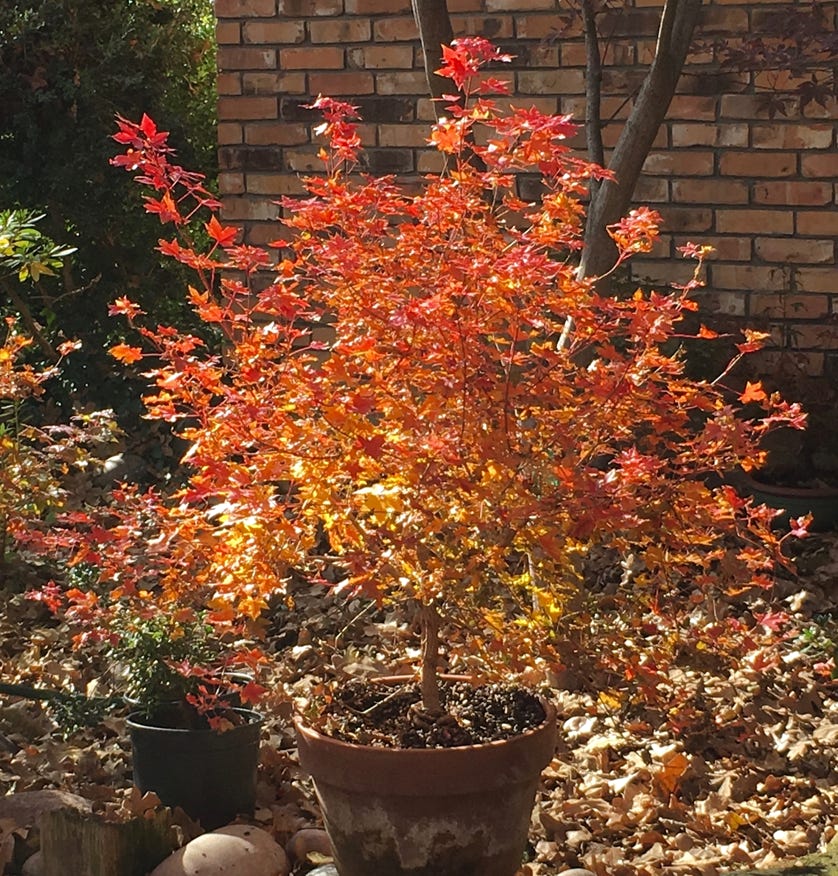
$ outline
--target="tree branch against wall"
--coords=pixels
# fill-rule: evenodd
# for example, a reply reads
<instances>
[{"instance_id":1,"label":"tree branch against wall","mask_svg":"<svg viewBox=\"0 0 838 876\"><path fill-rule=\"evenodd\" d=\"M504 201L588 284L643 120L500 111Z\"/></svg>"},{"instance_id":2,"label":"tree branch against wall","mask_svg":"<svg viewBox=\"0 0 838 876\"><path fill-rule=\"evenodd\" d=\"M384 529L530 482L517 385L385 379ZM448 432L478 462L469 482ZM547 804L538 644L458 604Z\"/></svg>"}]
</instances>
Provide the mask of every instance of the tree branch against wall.
<instances>
[{"instance_id":1,"label":"tree branch against wall","mask_svg":"<svg viewBox=\"0 0 838 876\"><path fill-rule=\"evenodd\" d=\"M702 0L666 0L661 11L655 54L612 155L606 165L602 140L601 93L602 53L597 29L595 0L581 0L581 12L586 49L586 128L590 158L613 172L615 178L593 185L579 272L584 277L598 277L607 273L615 262L616 252L605 227L620 219L629 208L644 163L667 112L683 68L696 26ZM440 46L453 31L446 0L411 0L420 35L425 69L432 95L438 97L442 91L442 79L434 74L441 61Z\"/></svg>"}]
</instances>

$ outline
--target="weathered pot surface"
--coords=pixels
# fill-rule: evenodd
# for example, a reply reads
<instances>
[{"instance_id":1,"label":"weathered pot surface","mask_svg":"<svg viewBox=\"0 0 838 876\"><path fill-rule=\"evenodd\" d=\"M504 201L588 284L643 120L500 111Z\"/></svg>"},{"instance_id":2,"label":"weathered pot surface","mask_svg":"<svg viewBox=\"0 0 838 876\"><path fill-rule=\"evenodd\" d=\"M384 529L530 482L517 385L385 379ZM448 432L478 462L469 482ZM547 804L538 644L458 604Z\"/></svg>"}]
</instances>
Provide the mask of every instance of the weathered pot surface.
<instances>
[{"instance_id":1,"label":"weathered pot surface","mask_svg":"<svg viewBox=\"0 0 838 876\"><path fill-rule=\"evenodd\" d=\"M336 740L306 726L300 718L295 720L301 766L312 775L334 851L335 865L340 876L512 876L519 869L526 845L532 809L541 771L553 757L556 738L556 714L554 706L542 700L546 716L543 724L514 738L477 745L429 749L395 749L358 745Z\"/></svg>"}]
</instances>

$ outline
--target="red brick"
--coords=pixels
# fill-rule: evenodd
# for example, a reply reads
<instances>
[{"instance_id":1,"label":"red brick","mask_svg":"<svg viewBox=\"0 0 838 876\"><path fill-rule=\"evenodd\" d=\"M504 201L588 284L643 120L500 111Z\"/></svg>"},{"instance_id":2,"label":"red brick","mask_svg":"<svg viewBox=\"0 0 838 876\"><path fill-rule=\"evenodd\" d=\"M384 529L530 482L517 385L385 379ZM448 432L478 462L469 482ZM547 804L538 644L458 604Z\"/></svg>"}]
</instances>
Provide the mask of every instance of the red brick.
<instances>
[{"instance_id":1,"label":"red brick","mask_svg":"<svg viewBox=\"0 0 838 876\"><path fill-rule=\"evenodd\" d=\"M340 15L343 11L343 0L278 0L278 14L290 17L325 16Z\"/></svg>"},{"instance_id":2,"label":"red brick","mask_svg":"<svg viewBox=\"0 0 838 876\"><path fill-rule=\"evenodd\" d=\"M777 374L788 370L788 360L789 354L788 350L775 351L767 350L762 350L750 357L755 367L759 369L759 373L766 374ZM823 377L825 362L825 357L823 353L796 351L794 355L794 365L795 373L803 375ZM765 2L776 2L776 0L765 0Z\"/></svg>"},{"instance_id":3,"label":"red brick","mask_svg":"<svg viewBox=\"0 0 838 876\"><path fill-rule=\"evenodd\" d=\"M813 211L797 212L796 217L796 230L798 234L809 236L832 236L838 238L838 211L834 210L827 211Z\"/></svg>"},{"instance_id":4,"label":"red brick","mask_svg":"<svg viewBox=\"0 0 838 876\"><path fill-rule=\"evenodd\" d=\"M751 304L750 313L755 316L776 319L813 319L822 318L828 314L828 300L826 296L818 295L806 295L785 293L779 294L768 294L757 292L751 296ZM775 275L782 276L782 272L773 268ZM775 289L779 288L775 282ZM755 287L756 292L760 287Z\"/></svg>"},{"instance_id":5,"label":"red brick","mask_svg":"<svg viewBox=\"0 0 838 876\"><path fill-rule=\"evenodd\" d=\"M418 39L418 31L413 16L403 17L386 18L375 22L374 27L374 38L376 42L412 41Z\"/></svg>"},{"instance_id":6,"label":"red brick","mask_svg":"<svg viewBox=\"0 0 838 876\"><path fill-rule=\"evenodd\" d=\"M486 0L486 12L520 11L521 12L543 10L555 10L555 0Z\"/></svg>"},{"instance_id":7,"label":"red brick","mask_svg":"<svg viewBox=\"0 0 838 876\"><path fill-rule=\"evenodd\" d=\"M240 73L218 73L216 81L216 87L219 95L237 95L242 93L242 77Z\"/></svg>"},{"instance_id":8,"label":"red brick","mask_svg":"<svg viewBox=\"0 0 838 876\"><path fill-rule=\"evenodd\" d=\"M410 0L345 0L345 12L348 14L367 14L371 15L378 14L398 14L411 12L411 4ZM450 2L449 5L449 11L455 11L450 9Z\"/></svg>"},{"instance_id":9,"label":"red brick","mask_svg":"<svg viewBox=\"0 0 838 876\"><path fill-rule=\"evenodd\" d=\"M277 98L266 97L230 96L219 98L217 104L218 120L239 119L243 120L254 119L277 119Z\"/></svg>"},{"instance_id":10,"label":"red brick","mask_svg":"<svg viewBox=\"0 0 838 876\"><path fill-rule=\"evenodd\" d=\"M574 15L569 27L565 28L554 12L549 14L542 14L515 16L514 22L516 36L520 39L534 39L539 40L557 37L563 40L581 35L581 26L579 22L579 17Z\"/></svg>"},{"instance_id":11,"label":"red brick","mask_svg":"<svg viewBox=\"0 0 838 876\"><path fill-rule=\"evenodd\" d=\"M384 147L426 147L430 131L426 125L384 124L378 126L378 145Z\"/></svg>"},{"instance_id":12,"label":"red brick","mask_svg":"<svg viewBox=\"0 0 838 876\"><path fill-rule=\"evenodd\" d=\"M714 250L713 259L720 262L726 261L741 262L747 262L751 260L752 242L750 237L701 235L700 244L712 246ZM695 241L693 237L682 236L674 238L676 248Z\"/></svg>"},{"instance_id":13,"label":"red brick","mask_svg":"<svg viewBox=\"0 0 838 876\"><path fill-rule=\"evenodd\" d=\"M735 265L710 263L709 267L710 277L709 286L718 289L730 289L749 290L764 289L768 290L782 288L783 280L783 272L775 267L747 265Z\"/></svg>"},{"instance_id":14,"label":"red brick","mask_svg":"<svg viewBox=\"0 0 838 876\"><path fill-rule=\"evenodd\" d=\"M551 71L526 71L517 73L517 93L524 94L583 94L585 90L583 70L553 70Z\"/></svg>"},{"instance_id":15,"label":"red brick","mask_svg":"<svg viewBox=\"0 0 838 876\"><path fill-rule=\"evenodd\" d=\"M677 180L672 182L672 194L674 202L698 204L705 203L713 205L718 204L747 204L749 194L748 187L744 182L737 181L714 179L695 179L693 180Z\"/></svg>"},{"instance_id":16,"label":"red brick","mask_svg":"<svg viewBox=\"0 0 838 876\"><path fill-rule=\"evenodd\" d=\"M269 72L254 72L242 73L242 83L243 93L252 95L267 94L273 95L280 94L289 94L293 93L302 94L306 93L306 75L302 72L287 73Z\"/></svg>"},{"instance_id":17,"label":"red brick","mask_svg":"<svg viewBox=\"0 0 838 876\"><path fill-rule=\"evenodd\" d=\"M675 283L686 284L694 275L695 264L681 260L675 261L668 258L658 261L633 259L631 263L632 275L652 282L662 287Z\"/></svg>"},{"instance_id":18,"label":"red brick","mask_svg":"<svg viewBox=\"0 0 838 876\"><path fill-rule=\"evenodd\" d=\"M305 41L305 25L303 21L254 21L246 21L243 25L243 39L244 43L276 45L299 43Z\"/></svg>"},{"instance_id":19,"label":"red brick","mask_svg":"<svg viewBox=\"0 0 838 876\"><path fill-rule=\"evenodd\" d=\"M276 240L281 233L275 222L266 223L262 222L249 225L247 229L246 242L250 245L264 247Z\"/></svg>"},{"instance_id":20,"label":"red brick","mask_svg":"<svg viewBox=\"0 0 838 876\"><path fill-rule=\"evenodd\" d=\"M797 271L796 276L799 287L805 291L838 294L838 270L834 267L827 268L802 268Z\"/></svg>"},{"instance_id":21,"label":"red brick","mask_svg":"<svg viewBox=\"0 0 838 876\"><path fill-rule=\"evenodd\" d=\"M838 160L834 154L820 154L816 155L802 155L801 166L803 176L810 177L822 177L834 179L836 175L836 164Z\"/></svg>"},{"instance_id":22,"label":"red brick","mask_svg":"<svg viewBox=\"0 0 838 876\"><path fill-rule=\"evenodd\" d=\"M241 41L241 27L239 21L223 21L219 20L216 25L216 41L218 45L238 45Z\"/></svg>"},{"instance_id":23,"label":"red brick","mask_svg":"<svg viewBox=\"0 0 838 876\"><path fill-rule=\"evenodd\" d=\"M228 122L220 122L217 126L217 141L219 145L237 145L243 142L242 126L240 124Z\"/></svg>"},{"instance_id":24,"label":"red brick","mask_svg":"<svg viewBox=\"0 0 838 876\"><path fill-rule=\"evenodd\" d=\"M362 68L379 70L396 69L412 69L414 61L414 52L412 47L408 45L373 45L363 47L353 48L348 50L350 65L355 68Z\"/></svg>"},{"instance_id":25,"label":"red brick","mask_svg":"<svg viewBox=\"0 0 838 876\"><path fill-rule=\"evenodd\" d=\"M221 212L224 220L260 220L264 221L275 219L278 215L278 207L269 201L262 199L240 198L225 198ZM249 191L259 193L253 186L254 175L247 175L247 186Z\"/></svg>"},{"instance_id":26,"label":"red brick","mask_svg":"<svg viewBox=\"0 0 838 876\"><path fill-rule=\"evenodd\" d=\"M309 30L311 41L315 43L336 43L340 44L360 42L366 42L370 40L372 33L371 23L369 19L359 18L357 19L349 19L314 21L309 22Z\"/></svg>"},{"instance_id":27,"label":"red brick","mask_svg":"<svg viewBox=\"0 0 838 876\"><path fill-rule=\"evenodd\" d=\"M484 16L457 16L452 19L452 26L456 36L467 36L478 35L492 40L511 39L513 35L513 26L512 19L507 16Z\"/></svg>"},{"instance_id":28,"label":"red brick","mask_svg":"<svg viewBox=\"0 0 838 876\"><path fill-rule=\"evenodd\" d=\"M324 170L324 165L322 160L318 158L319 147L314 146L306 149L292 150L285 150L284 155L284 159L288 169L292 171L306 173L319 172Z\"/></svg>"},{"instance_id":29,"label":"red brick","mask_svg":"<svg viewBox=\"0 0 838 876\"><path fill-rule=\"evenodd\" d=\"M424 173L440 173L446 168L446 160L443 154L435 150L423 150L417 154L417 171Z\"/></svg>"},{"instance_id":30,"label":"red brick","mask_svg":"<svg viewBox=\"0 0 838 876\"><path fill-rule=\"evenodd\" d=\"M716 144L718 135L718 127L713 124L672 123L671 128L672 146L677 147L712 146Z\"/></svg>"},{"instance_id":31,"label":"red brick","mask_svg":"<svg viewBox=\"0 0 838 876\"><path fill-rule=\"evenodd\" d=\"M613 148L621 135L623 129L621 125L608 125L603 128L602 136L603 142L606 149ZM653 149L659 150L667 148L668 144L668 131L666 125L661 125L655 136L652 146Z\"/></svg>"},{"instance_id":32,"label":"red brick","mask_svg":"<svg viewBox=\"0 0 838 876\"><path fill-rule=\"evenodd\" d=\"M709 151L691 151L651 152L644 163L643 172L654 175L681 176L708 176L714 173L714 154Z\"/></svg>"},{"instance_id":33,"label":"red brick","mask_svg":"<svg viewBox=\"0 0 838 876\"><path fill-rule=\"evenodd\" d=\"M235 47L219 46L217 52L217 61L219 70L272 69L276 68L277 54L275 49L247 47Z\"/></svg>"},{"instance_id":34,"label":"red brick","mask_svg":"<svg viewBox=\"0 0 838 876\"><path fill-rule=\"evenodd\" d=\"M482 0L447 0L447 7L450 14L470 12L478 12L482 10Z\"/></svg>"},{"instance_id":35,"label":"red brick","mask_svg":"<svg viewBox=\"0 0 838 876\"><path fill-rule=\"evenodd\" d=\"M746 316L746 295L741 292L722 292L711 289L702 291L701 296L701 304L702 310L712 313L722 314L726 316Z\"/></svg>"},{"instance_id":36,"label":"red brick","mask_svg":"<svg viewBox=\"0 0 838 876\"><path fill-rule=\"evenodd\" d=\"M250 145L260 146L267 145L276 145L281 146L298 145L310 142L309 130L305 125L282 122L272 122L268 123L248 124L245 128L245 142Z\"/></svg>"},{"instance_id":37,"label":"red brick","mask_svg":"<svg viewBox=\"0 0 838 876\"><path fill-rule=\"evenodd\" d=\"M426 75L423 71L411 71L379 73L375 78L375 89L378 94L385 95L414 94L424 95L429 93Z\"/></svg>"},{"instance_id":38,"label":"red brick","mask_svg":"<svg viewBox=\"0 0 838 876\"><path fill-rule=\"evenodd\" d=\"M834 326L819 324L806 323L793 326L790 334L796 349L835 350L838 346L838 338Z\"/></svg>"},{"instance_id":39,"label":"red brick","mask_svg":"<svg viewBox=\"0 0 838 876\"><path fill-rule=\"evenodd\" d=\"M793 234L793 215L791 211L744 209L742 210L719 210L716 214L716 231L723 233L749 233L755 231L765 234Z\"/></svg>"},{"instance_id":40,"label":"red brick","mask_svg":"<svg viewBox=\"0 0 838 876\"><path fill-rule=\"evenodd\" d=\"M722 118L730 118L739 120L765 118L766 114L764 100L761 96L752 94L727 94L721 96L720 105L720 114Z\"/></svg>"},{"instance_id":41,"label":"red brick","mask_svg":"<svg viewBox=\"0 0 838 876\"><path fill-rule=\"evenodd\" d=\"M296 48L281 49L279 54L280 60L280 68L284 70L294 69L311 70L339 70L344 68L344 50L340 47L315 47L307 46Z\"/></svg>"},{"instance_id":42,"label":"red brick","mask_svg":"<svg viewBox=\"0 0 838 876\"><path fill-rule=\"evenodd\" d=\"M651 177L641 177L637 185L634 193L633 200L639 203L652 203L659 204L668 201L669 197L668 187L668 182L666 179Z\"/></svg>"},{"instance_id":43,"label":"red brick","mask_svg":"<svg viewBox=\"0 0 838 876\"><path fill-rule=\"evenodd\" d=\"M831 202L833 197L832 184L827 182L783 181L774 181L757 184L754 188L754 203L815 206L823 205Z\"/></svg>"},{"instance_id":44,"label":"red brick","mask_svg":"<svg viewBox=\"0 0 838 876\"><path fill-rule=\"evenodd\" d=\"M764 238L760 237L755 240L755 254L764 261L786 264L822 264L834 261L834 243L830 240L818 240L794 238Z\"/></svg>"},{"instance_id":45,"label":"red brick","mask_svg":"<svg viewBox=\"0 0 838 876\"><path fill-rule=\"evenodd\" d=\"M296 195L305 193L305 188L298 175L292 174L269 174L247 174L247 181L248 191L253 194L274 196L285 195ZM260 199L259 203L265 203L270 209L265 210L263 215L251 218L271 219L278 215L278 208L268 200Z\"/></svg>"},{"instance_id":46,"label":"red brick","mask_svg":"<svg viewBox=\"0 0 838 876\"><path fill-rule=\"evenodd\" d=\"M797 158L796 153L770 153L766 152L756 153L752 151L743 152L725 151L720 157L720 172L726 176L735 176L749 178L793 176L796 172Z\"/></svg>"},{"instance_id":47,"label":"red brick","mask_svg":"<svg viewBox=\"0 0 838 876\"><path fill-rule=\"evenodd\" d=\"M699 120L712 121L716 119L716 98L711 96L695 95L675 95L670 104L667 117L671 119Z\"/></svg>"},{"instance_id":48,"label":"red brick","mask_svg":"<svg viewBox=\"0 0 838 876\"><path fill-rule=\"evenodd\" d=\"M833 127L829 125L824 125L781 123L767 125L753 125L752 130L752 145L757 148L798 149L825 149L831 147L833 140Z\"/></svg>"},{"instance_id":49,"label":"red brick","mask_svg":"<svg viewBox=\"0 0 838 876\"><path fill-rule=\"evenodd\" d=\"M241 18L255 16L262 16L266 17L275 15L277 10L276 0L214 0L214 12L217 18Z\"/></svg>"},{"instance_id":50,"label":"red brick","mask_svg":"<svg viewBox=\"0 0 838 876\"><path fill-rule=\"evenodd\" d=\"M721 33L726 35L747 32L749 23L747 9L734 9L711 5L704 5L701 10L698 27L702 33Z\"/></svg>"},{"instance_id":51,"label":"red brick","mask_svg":"<svg viewBox=\"0 0 838 876\"><path fill-rule=\"evenodd\" d=\"M703 232L712 230L713 220L713 212L707 208L684 207L674 207L667 205L660 208L663 220L663 229L668 232Z\"/></svg>"},{"instance_id":52,"label":"red brick","mask_svg":"<svg viewBox=\"0 0 838 876\"><path fill-rule=\"evenodd\" d=\"M218 181L219 191L221 195L242 194L245 192L245 179L243 173L218 173Z\"/></svg>"},{"instance_id":53,"label":"red brick","mask_svg":"<svg viewBox=\"0 0 838 876\"><path fill-rule=\"evenodd\" d=\"M344 95L362 95L374 93L374 79L372 74L367 72L335 72L333 73L312 73L309 77L309 89L312 94L320 94L333 96Z\"/></svg>"}]
</instances>

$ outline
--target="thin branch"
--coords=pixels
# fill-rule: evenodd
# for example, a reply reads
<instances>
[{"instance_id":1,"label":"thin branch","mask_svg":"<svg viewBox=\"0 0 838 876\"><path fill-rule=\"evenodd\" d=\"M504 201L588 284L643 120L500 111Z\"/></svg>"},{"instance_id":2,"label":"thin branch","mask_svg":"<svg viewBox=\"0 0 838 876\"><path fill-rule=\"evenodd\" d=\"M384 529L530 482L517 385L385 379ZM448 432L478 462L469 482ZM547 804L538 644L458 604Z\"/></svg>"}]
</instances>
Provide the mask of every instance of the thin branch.
<instances>
[{"instance_id":1,"label":"thin branch","mask_svg":"<svg viewBox=\"0 0 838 876\"><path fill-rule=\"evenodd\" d=\"M604 149L602 135L601 99L602 65L595 14L591 0L582 0L582 15L584 30L586 53L586 118L585 122L588 150L591 160L600 165L604 166ZM595 197L598 185L593 179L590 184L591 198Z\"/></svg>"}]
</instances>

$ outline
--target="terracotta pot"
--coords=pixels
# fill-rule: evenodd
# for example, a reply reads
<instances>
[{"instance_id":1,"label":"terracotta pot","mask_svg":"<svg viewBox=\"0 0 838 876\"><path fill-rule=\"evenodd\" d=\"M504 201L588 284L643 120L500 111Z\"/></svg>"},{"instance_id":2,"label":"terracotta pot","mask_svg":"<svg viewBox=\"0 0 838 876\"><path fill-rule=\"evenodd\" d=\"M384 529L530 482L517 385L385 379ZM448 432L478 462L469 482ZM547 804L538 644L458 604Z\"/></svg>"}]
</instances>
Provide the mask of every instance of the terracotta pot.
<instances>
[{"instance_id":1,"label":"terracotta pot","mask_svg":"<svg viewBox=\"0 0 838 876\"><path fill-rule=\"evenodd\" d=\"M434 749L391 749L351 744L323 735L295 718L300 764L313 778L339 876L513 876L522 863L540 773L553 757L556 739L556 711L552 705L543 700L547 719L538 727L511 739L470 746Z\"/></svg>"},{"instance_id":2,"label":"terracotta pot","mask_svg":"<svg viewBox=\"0 0 838 876\"><path fill-rule=\"evenodd\" d=\"M814 515L810 530L814 532L823 532L833 529L838 523L838 488L829 486L817 487L792 487L780 486L760 481L750 475L742 474L739 479L743 490L753 497L756 502L785 512L776 518L773 524L776 528L788 528L790 518L802 517L809 513Z\"/></svg>"}]
</instances>

